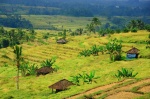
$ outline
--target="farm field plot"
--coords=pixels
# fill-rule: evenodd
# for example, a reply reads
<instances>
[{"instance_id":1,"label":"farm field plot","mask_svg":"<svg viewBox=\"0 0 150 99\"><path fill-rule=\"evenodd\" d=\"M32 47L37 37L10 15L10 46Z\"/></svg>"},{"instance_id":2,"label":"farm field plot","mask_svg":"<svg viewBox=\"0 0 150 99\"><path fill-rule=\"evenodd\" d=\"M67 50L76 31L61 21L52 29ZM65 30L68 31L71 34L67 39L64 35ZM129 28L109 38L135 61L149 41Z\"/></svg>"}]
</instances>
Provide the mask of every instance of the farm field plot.
<instances>
[{"instance_id":1,"label":"farm field plot","mask_svg":"<svg viewBox=\"0 0 150 99\"><path fill-rule=\"evenodd\" d=\"M21 16L31 21L33 25L34 28L45 29L43 28L48 29L52 28L50 27L53 26L59 29L69 29L74 30L78 28L85 28L86 25L89 24L92 19L92 17L76 17L62 16L56 15L52 16L44 15L23 15ZM100 20L102 20L103 24L107 22L107 21L106 17L100 17Z\"/></svg>"},{"instance_id":2,"label":"farm field plot","mask_svg":"<svg viewBox=\"0 0 150 99\"><path fill-rule=\"evenodd\" d=\"M150 92L149 92L150 78L150 58L149 60L150 53L150 49L146 49L146 44L142 42L149 38L148 37L149 32L143 31L139 31L136 33L126 33L114 34L110 36L101 37L97 34L76 36L67 36L68 43L64 44L57 44L55 38L56 37L51 37L46 40L42 40L46 43L43 44L37 41L33 42L24 43L21 45L23 49L23 56L25 60L35 64L40 67L41 62L47 59L51 59L52 57L56 57L56 61L53 66L57 66L58 68L57 72L50 73L44 76L38 76L40 77L32 76L22 77L20 73L20 88L18 91L16 88L16 69L17 71L13 50L11 47L5 48L0 49L0 99L8 99L12 98L17 99L61 99L66 98L77 99L75 98L87 99L91 97L96 98L101 98L112 99L112 97L117 97L122 95L119 94L124 94L124 96L128 95L134 96L129 99L141 97L140 99L144 99L149 96ZM132 48L132 46L136 47L140 50L139 59L128 60L124 59L120 61L111 62L109 59L109 54L105 52L105 54L98 53L98 56L94 56L92 55L88 57L79 56L79 52L83 50L91 48L94 44L99 45L105 46L106 43L113 38L121 39L122 41L123 49L122 47L123 52L122 54L125 59L126 55L125 52ZM85 72L89 74L91 71L95 71L95 75L99 77L91 84L80 84L80 86L73 86L66 90L56 93L52 93L52 90L47 87L53 84L58 81L62 79L66 79L70 80L72 76ZM138 72L137 76L133 79L121 79L119 82L115 75L120 68L126 68L130 69L133 68L134 72ZM36 30L38 37L42 37L41 31L44 33L53 32L50 30ZM127 89L128 86L131 89ZM95 89L95 91L91 91Z\"/></svg>"}]
</instances>

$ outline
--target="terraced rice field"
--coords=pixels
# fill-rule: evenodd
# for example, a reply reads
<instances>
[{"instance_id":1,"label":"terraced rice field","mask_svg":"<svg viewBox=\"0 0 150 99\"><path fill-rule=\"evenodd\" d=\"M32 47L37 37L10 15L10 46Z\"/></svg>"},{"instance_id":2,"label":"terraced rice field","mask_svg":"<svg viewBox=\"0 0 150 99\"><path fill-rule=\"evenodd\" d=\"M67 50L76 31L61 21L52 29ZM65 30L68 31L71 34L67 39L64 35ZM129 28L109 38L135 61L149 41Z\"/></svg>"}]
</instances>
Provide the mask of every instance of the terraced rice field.
<instances>
[{"instance_id":1,"label":"terraced rice field","mask_svg":"<svg viewBox=\"0 0 150 99\"><path fill-rule=\"evenodd\" d=\"M111 39L115 37L122 40L123 48L123 57L126 57L126 51L128 50L133 46L137 47L140 51L140 55L146 56L150 55L150 50L145 48L146 44L142 43L136 43L135 41L142 41L146 39L149 33L144 31L140 31L137 33L125 33L111 35L111 37L108 36L104 37L100 37L96 34L90 35L74 36L76 37L67 36L68 43L63 45L56 43L55 37L52 37L47 40L43 40L45 43L38 42L37 40L34 42L28 42L21 45L23 48L23 56L25 60L38 65L39 67L43 60L49 59L53 57L57 57L55 65L59 67L58 71L48 75L44 76L34 77L36 76L22 77L20 74L20 90L16 90L15 80L16 78L16 64L14 60L14 56L13 49L9 47L7 48L0 49L0 96L1 99L7 99L11 97L18 99L60 99L67 98L76 99L74 98L89 99L84 96L89 97L98 98L115 99L115 97L120 97L120 99L128 98L130 99L138 97L144 97L144 98L149 96L149 90L150 80L149 76L150 72L150 60L147 58L141 58L129 61L125 60L113 62L110 62L109 58L109 54L105 53L104 55L99 52L99 56L79 57L79 52L85 49L89 49L92 45L96 44L97 45L101 45L105 46L106 43ZM66 90L58 93L52 94L52 90L48 88L48 86L62 79L70 79L70 76L76 75L85 71L88 73L93 70L97 71L96 72L96 76L100 76L100 78L96 79L97 83L87 84L82 84L79 86L73 86ZM128 79L122 80L118 82L118 80L114 75L118 72L116 71L122 68L122 67L127 68L131 68L139 74L133 79ZM138 34L141 39L137 38L131 41L134 36L138 37ZM38 37L42 37L42 34L38 34L41 32L37 32Z\"/></svg>"}]
</instances>

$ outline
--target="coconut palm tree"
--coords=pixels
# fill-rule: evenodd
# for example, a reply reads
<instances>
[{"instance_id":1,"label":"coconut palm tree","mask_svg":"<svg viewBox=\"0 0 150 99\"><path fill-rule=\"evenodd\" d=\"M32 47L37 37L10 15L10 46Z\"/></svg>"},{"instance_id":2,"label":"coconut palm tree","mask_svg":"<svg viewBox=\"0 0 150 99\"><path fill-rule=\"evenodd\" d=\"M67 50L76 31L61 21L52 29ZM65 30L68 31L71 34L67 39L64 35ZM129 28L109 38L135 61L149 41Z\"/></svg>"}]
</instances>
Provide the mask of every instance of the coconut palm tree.
<instances>
[{"instance_id":1,"label":"coconut palm tree","mask_svg":"<svg viewBox=\"0 0 150 99\"><path fill-rule=\"evenodd\" d=\"M17 69L17 76L16 81L17 85L17 89L19 89L19 74L20 62L22 58L21 55L22 57L22 47L20 47L16 45L14 48L15 57L17 64L16 63Z\"/></svg>"}]
</instances>

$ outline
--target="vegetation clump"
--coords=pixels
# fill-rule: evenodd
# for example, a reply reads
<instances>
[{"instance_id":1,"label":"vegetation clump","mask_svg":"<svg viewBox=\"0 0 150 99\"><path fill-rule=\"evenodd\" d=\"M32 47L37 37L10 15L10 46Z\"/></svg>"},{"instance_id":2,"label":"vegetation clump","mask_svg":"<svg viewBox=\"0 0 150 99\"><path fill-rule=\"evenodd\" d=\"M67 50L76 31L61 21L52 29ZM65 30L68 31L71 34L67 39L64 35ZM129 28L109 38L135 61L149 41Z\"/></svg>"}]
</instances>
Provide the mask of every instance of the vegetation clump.
<instances>
[{"instance_id":1,"label":"vegetation clump","mask_svg":"<svg viewBox=\"0 0 150 99\"><path fill-rule=\"evenodd\" d=\"M81 74L79 74L75 76L71 76L71 81L77 85L80 85L81 80L82 81L84 85L84 83L92 84L90 83L95 82L97 82L94 80L100 77L95 77L95 71L91 71L89 74L85 72L84 72Z\"/></svg>"},{"instance_id":2,"label":"vegetation clump","mask_svg":"<svg viewBox=\"0 0 150 99\"><path fill-rule=\"evenodd\" d=\"M121 58L122 46L121 42L116 39L115 39L111 41L106 44L106 49L110 55L110 60L112 61L121 60Z\"/></svg>"},{"instance_id":3,"label":"vegetation clump","mask_svg":"<svg viewBox=\"0 0 150 99\"><path fill-rule=\"evenodd\" d=\"M117 77L119 79L127 77L127 78L131 77L131 78L135 77L138 73L133 74L133 70L132 69L122 68L120 71L119 69L116 75L115 73L115 77Z\"/></svg>"}]
</instances>

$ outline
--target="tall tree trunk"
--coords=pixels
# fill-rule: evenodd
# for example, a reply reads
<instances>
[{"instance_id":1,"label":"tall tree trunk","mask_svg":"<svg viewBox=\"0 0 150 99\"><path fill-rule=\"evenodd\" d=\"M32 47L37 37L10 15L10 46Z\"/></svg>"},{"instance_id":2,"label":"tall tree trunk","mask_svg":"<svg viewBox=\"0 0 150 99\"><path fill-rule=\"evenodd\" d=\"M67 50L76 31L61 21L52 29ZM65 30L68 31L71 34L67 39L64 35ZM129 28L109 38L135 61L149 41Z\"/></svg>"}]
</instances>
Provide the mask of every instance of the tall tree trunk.
<instances>
[{"instance_id":1,"label":"tall tree trunk","mask_svg":"<svg viewBox=\"0 0 150 99\"><path fill-rule=\"evenodd\" d=\"M17 85L17 89L19 89L19 66L17 69L17 76L16 81Z\"/></svg>"}]
</instances>

